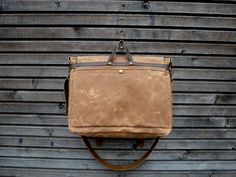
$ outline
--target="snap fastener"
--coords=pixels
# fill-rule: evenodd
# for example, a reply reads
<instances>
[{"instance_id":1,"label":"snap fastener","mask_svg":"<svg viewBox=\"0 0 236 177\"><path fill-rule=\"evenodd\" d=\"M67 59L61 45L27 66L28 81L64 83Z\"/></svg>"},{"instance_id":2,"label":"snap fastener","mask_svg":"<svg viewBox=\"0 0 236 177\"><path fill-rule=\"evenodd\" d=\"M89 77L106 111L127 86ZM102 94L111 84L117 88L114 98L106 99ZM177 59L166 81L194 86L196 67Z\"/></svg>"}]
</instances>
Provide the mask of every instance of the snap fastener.
<instances>
[{"instance_id":1,"label":"snap fastener","mask_svg":"<svg viewBox=\"0 0 236 177\"><path fill-rule=\"evenodd\" d=\"M123 70L121 68L119 71L119 74L122 74L123 72Z\"/></svg>"}]
</instances>

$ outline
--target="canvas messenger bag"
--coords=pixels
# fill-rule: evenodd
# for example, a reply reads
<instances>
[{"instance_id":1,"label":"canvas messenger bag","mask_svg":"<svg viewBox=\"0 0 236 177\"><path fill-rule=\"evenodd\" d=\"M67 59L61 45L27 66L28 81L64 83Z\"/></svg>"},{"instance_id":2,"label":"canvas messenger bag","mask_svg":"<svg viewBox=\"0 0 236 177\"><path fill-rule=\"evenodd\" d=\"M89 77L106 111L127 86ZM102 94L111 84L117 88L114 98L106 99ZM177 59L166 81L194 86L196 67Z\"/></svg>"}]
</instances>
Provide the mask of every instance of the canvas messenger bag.
<instances>
[{"instance_id":1,"label":"canvas messenger bag","mask_svg":"<svg viewBox=\"0 0 236 177\"><path fill-rule=\"evenodd\" d=\"M68 125L71 132L82 137L91 154L101 163L108 168L113 170L122 171L137 167L145 160L155 147L160 137L168 135L172 128L172 99L171 76L171 58L151 56L132 56L125 45L124 41L120 41L118 45L114 50L110 56L81 56L69 58L69 75L65 82L66 112L68 116ZM141 139L156 138L150 149L139 159L126 165L114 165L101 158L95 151L86 137L103 138L134 138ZM119 56L116 53L119 48L123 50L127 53Z\"/></svg>"}]
</instances>

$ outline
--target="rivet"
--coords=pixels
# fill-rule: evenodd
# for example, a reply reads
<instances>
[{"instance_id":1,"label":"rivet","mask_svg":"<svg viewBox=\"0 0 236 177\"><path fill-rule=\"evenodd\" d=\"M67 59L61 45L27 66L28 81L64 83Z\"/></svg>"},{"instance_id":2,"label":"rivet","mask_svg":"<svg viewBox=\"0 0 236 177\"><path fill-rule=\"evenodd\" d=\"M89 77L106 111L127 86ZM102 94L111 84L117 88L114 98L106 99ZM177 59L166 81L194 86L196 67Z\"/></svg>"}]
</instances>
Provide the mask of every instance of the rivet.
<instances>
[{"instance_id":1,"label":"rivet","mask_svg":"<svg viewBox=\"0 0 236 177\"><path fill-rule=\"evenodd\" d=\"M131 65L134 63L132 62L128 63Z\"/></svg>"},{"instance_id":2,"label":"rivet","mask_svg":"<svg viewBox=\"0 0 236 177\"><path fill-rule=\"evenodd\" d=\"M122 68L121 70L120 68L119 73L122 74L123 72Z\"/></svg>"},{"instance_id":3,"label":"rivet","mask_svg":"<svg viewBox=\"0 0 236 177\"><path fill-rule=\"evenodd\" d=\"M111 65L112 63L113 62L108 62L108 65Z\"/></svg>"}]
</instances>

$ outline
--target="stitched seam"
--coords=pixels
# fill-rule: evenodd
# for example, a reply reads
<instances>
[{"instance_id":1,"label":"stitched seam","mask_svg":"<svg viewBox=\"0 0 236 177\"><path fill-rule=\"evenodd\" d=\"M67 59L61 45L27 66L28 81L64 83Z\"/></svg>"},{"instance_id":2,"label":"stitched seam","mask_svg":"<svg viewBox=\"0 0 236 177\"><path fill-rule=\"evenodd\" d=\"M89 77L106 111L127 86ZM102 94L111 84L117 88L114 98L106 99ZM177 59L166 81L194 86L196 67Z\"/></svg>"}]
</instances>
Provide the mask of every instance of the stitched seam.
<instances>
[{"instance_id":1,"label":"stitched seam","mask_svg":"<svg viewBox=\"0 0 236 177\"><path fill-rule=\"evenodd\" d=\"M173 111L172 108L173 110L172 105L172 96L171 98L172 93L172 89L171 85L172 83L171 82L170 73L169 73L166 78L166 79L168 82L168 89L170 93L168 95L169 102L169 106L171 109L171 114L173 114L172 111ZM170 115L171 123L170 127L171 125L172 127L172 115ZM168 78L169 78L170 78L169 80Z\"/></svg>"},{"instance_id":2,"label":"stitched seam","mask_svg":"<svg viewBox=\"0 0 236 177\"><path fill-rule=\"evenodd\" d=\"M115 67L111 68L86 68L82 67L84 68L78 68L74 69L73 68L74 72L84 71L93 70L97 71L102 70L115 70L119 69L130 70L136 71L134 70L147 70L164 72L168 72L168 70L159 68L152 69L150 68L139 68L141 69L137 68L129 68L121 67L113 68Z\"/></svg>"},{"instance_id":3,"label":"stitched seam","mask_svg":"<svg viewBox=\"0 0 236 177\"><path fill-rule=\"evenodd\" d=\"M87 134L96 134L100 133L98 134L103 133L109 133L122 134L120 133L124 134L123 133L138 134L159 134L159 132L157 133L150 133L136 132L119 132L115 131L111 132L113 131L105 132L100 132L102 131L96 132L83 132L77 131L73 133ZM170 130L173 128L167 128L164 130Z\"/></svg>"},{"instance_id":4,"label":"stitched seam","mask_svg":"<svg viewBox=\"0 0 236 177\"><path fill-rule=\"evenodd\" d=\"M74 88L74 73L71 74L70 72L70 76L72 76L72 77L71 81L72 79L71 86L72 87L71 92L73 94L68 94L70 95L68 96L72 95L71 96L70 98L69 96L69 104L72 105L71 102L72 104L72 99L74 96L74 92L72 91ZM70 113L72 112L72 107L74 106L70 106L70 110L67 110L71 112ZM73 119L72 115L71 117L70 115L69 119ZM71 72L74 72L72 69Z\"/></svg>"},{"instance_id":5,"label":"stitched seam","mask_svg":"<svg viewBox=\"0 0 236 177\"><path fill-rule=\"evenodd\" d=\"M92 126L71 126L74 127L79 127L84 128L91 127L95 127L104 128L102 127L107 128L114 128L112 127L116 128L118 127L121 128L161 128L165 129L167 127L152 127L146 126L148 127L140 126L100 126L94 125Z\"/></svg>"}]
</instances>

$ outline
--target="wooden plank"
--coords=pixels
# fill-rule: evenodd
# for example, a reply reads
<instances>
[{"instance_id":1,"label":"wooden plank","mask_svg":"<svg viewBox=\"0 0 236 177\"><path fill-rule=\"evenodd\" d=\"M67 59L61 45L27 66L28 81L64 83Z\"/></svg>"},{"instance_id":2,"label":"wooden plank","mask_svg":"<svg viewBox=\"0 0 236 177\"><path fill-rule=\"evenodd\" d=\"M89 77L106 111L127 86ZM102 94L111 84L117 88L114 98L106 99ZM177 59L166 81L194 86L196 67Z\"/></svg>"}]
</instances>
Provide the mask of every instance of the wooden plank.
<instances>
[{"instance_id":1,"label":"wooden plank","mask_svg":"<svg viewBox=\"0 0 236 177\"><path fill-rule=\"evenodd\" d=\"M69 133L68 127L53 127L25 126L12 126L2 125L0 130L0 134L2 135L21 136L32 136L53 137L76 137L70 131ZM221 138L228 139L236 138L236 129L205 129L197 128L199 129L185 128L179 128L181 129L176 128L171 132L172 133L165 138L185 139L183 138L190 139L198 139L200 138L205 139L209 139L209 138L213 139L217 139Z\"/></svg>"},{"instance_id":2,"label":"wooden plank","mask_svg":"<svg viewBox=\"0 0 236 177\"><path fill-rule=\"evenodd\" d=\"M217 95L216 100L216 102L214 103L218 104L222 104L220 103L224 104L228 104L232 103L235 104L234 100L234 96L236 95Z\"/></svg>"},{"instance_id":3,"label":"wooden plank","mask_svg":"<svg viewBox=\"0 0 236 177\"><path fill-rule=\"evenodd\" d=\"M80 54L67 54L63 53L59 54L40 54L42 53L30 54L26 53L26 54L19 53L15 54L14 53L10 54L6 54L2 53L1 55L0 53L1 58L0 59L0 64L9 65L53 65L57 64L58 66L62 65L66 66L68 63L67 57L71 56L76 56ZM185 56L167 55L168 56L172 58L173 62L173 66L182 67L186 66L187 67L203 67L212 68L210 67L219 68L235 68L236 64L236 57L218 56ZM90 54L85 54L88 55L97 55L92 53ZM165 55L161 55L161 56L165 56Z\"/></svg>"},{"instance_id":4,"label":"wooden plank","mask_svg":"<svg viewBox=\"0 0 236 177\"><path fill-rule=\"evenodd\" d=\"M227 103L225 102L230 102L234 104L236 103L233 101L234 99L234 95L227 95L229 96L225 95L226 96L222 95L217 95L216 102L216 104L220 103L220 104L224 102Z\"/></svg>"},{"instance_id":5,"label":"wooden plank","mask_svg":"<svg viewBox=\"0 0 236 177\"><path fill-rule=\"evenodd\" d=\"M63 169L81 169L101 170L106 168L98 164L95 160L71 160L73 159L68 160L60 159L61 160L53 159L45 159L41 158L37 159L31 158L8 158L4 157L6 158L1 158L0 163L1 167L21 167L40 168ZM171 170L169 171L176 170L212 170L216 169L221 170L235 170L236 162L231 160L225 161L170 161L165 161L161 163L157 163L156 161L147 160L143 165L138 167L137 170ZM110 161L113 163L125 163L124 161L120 161L116 160L117 161Z\"/></svg>"},{"instance_id":6,"label":"wooden plank","mask_svg":"<svg viewBox=\"0 0 236 177\"><path fill-rule=\"evenodd\" d=\"M68 66L64 67L55 66L51 67L39 66L0 66L0 77L31 77L29 78L36 77L48 77L63 78L67 77L69 69ZM183 80L185 79L206 80L229 80L233 81L236 80L236 70L231 69L196 69L190 68L192 69L184 68L173 68L172 73L173 71L173 79L179 79Z\"/></svg>"},{"instance_id":7,"label":"wooden plank","mask_svg":"<svg viewBox=\"0 0 236 177\"><path fill-rule=\"evenodd\" d=\"M184 117L180 116L182 117L173 117L173 127L180 128L186 127L199 128L203 127L208 128L206 127L217 128L221 128L228 127L235 128L236 126L236 121L235 117L199 117L201 116L195 117Z\"/></svg>"},{"instance_id":8,"label":"wooden plank","mask_svg":"<svg viewBox=\"0 0 236 177\"><path fill-rule=\"evenodd\" d=\"M30 115L26 114L12 114L14 115L8 114L0 114L0 124L3 125L12 125L10 124L19 125L44 125L44 126L48 125L53 126L51 125L63 126L67 126L67 119L66 115L42 115L34 114Z\"/></svg>"},{"instance_id":9,"label":"wooden plank","mask_svg":"<svg viewBox=\"0 0 236 177\"><path fill-rule=\"evenodd\" d=\"M111 52L116 44L117 46L117 41L114 42L110 41L109 42L105 41L0 41L0 52L79 52L77 51L84 52ZM236 44L217 44L195 43L191 43L169 42L127 42L127 45L131 52L155 54L160 53L164 53L168 54L172 53L179 54L195 54L216 55L236 55Z\"/></svg>"},{"instance_id":10,"label":"wooden plank","mask_svg":"<svg viewBox=\"0 0 236 177\"><path fill-rule=\"evenodd\" d=\"M19 90L11 91L7 90L1 91L0 89L0 101L13 101L17 102L21 101L26 102L64 102L65 100L63 91L25 91ZM173 103L176 104L214 104L218 105L225 104L236 104L236 94L208 94L204 93L200 94L196 93L173 93Z\"/></svg>"},{"instance_id":11,"label":"wooden plank","mask_svg":"<svg viewBox=\"0 0 236 177\"><path fill-rule=\"evenodd\" d=\"M173 96L173 103L184 104L236 104L236 95L234 94L208 94L188 93L174 93Z\"/></svg>"},{"instance_id":12,"label":"wooden plank","mask_svg":"<svg viewBox=\"0 0 236 177\"><path fill-rule=\"evenodd\" d=\"M88 153L87 149L73 149L39 148L30 148L8 147L0 147L0 157L14 157L18 158L21 157L25 158L26 157L42 158L65 159L92 159L90 154ZM151 160L235 160L236 151L218 151L220 150L214 151L209 151L187 150L172 151L160 150L156 149L149 158ZM114 160L118 159L123 160L133 160L137 159L144 154L145 150L96 150L105 159Z\"/></svg>"},{"instance_id":13,"label":"wooden plank","mask_svg":"<svg viewBox=\"0 0 236 177\"><path fill-rule=\"evenodd\" d=\"M61 67L57 66L51 67L42 67L28 66L0 66L0 77L29 77L33 78L34 77L59 77L66 78L68 75L69 67Z\"/></svg>"},{"instance_id":14,"label":"wooden plank","mask_svg":"<svg viewBox=\"0 0 236 177\"><path fill-rule=\"evenodd\" d=\"M59 138L51 137L41 137L19 136L6 136L0 135L0 146L25 147L42 147L54 148L52 147L59 148L74 148L78 149L81 148L85 148L85 146L81 139L76 137L63 137ZM179 140L174 139L162 138L158 144L157 149L160 150L169 150L167 149L174 150L231 150L235 149L236 145L236 139L226 139L228 140L222 139L196 139L192 140L184 139L177 139ZM108 139L104 141L103 145L100 149L120 149L122 146L122 149L132 149L135 141L130 140ZM145 140L144 147L142 148L147 149L152 141L148 140ZM100 148L95 145L95 140L89 140L96 149Z\"/></svg>"},{"instance_id":15,"label":"wooden plank","mask_svg":"<svg viewBox=\"0 0 236 177\"><path fill-rule=\"evenodd\" d=\"M16 103L12 102L8 103L9 102L3 102L5 103L0 103L0 112L3 113L30 113L51 114L58 114L63 115L64 113L64 102L56 103ZM235 116L236 114L235 106L223 106L217 105L219 106L211 105L207 106L201 105L174 105L173 110L173 115L176 116Z\"/></svg>"},{"instance_id":16,"label":"wooden plank","mask_svg":"<svg viewBox=\"0 0 236 177\"><path fill-rule=\"evenodd\" d=\"M32 126L37 125L50 126L54 125L61 126L67 126L67 117L62 115L56 115L58 116L52 115L40 115L34 114L30 115L26 114L0 114L0 124L3 125L34 125ZM198 117L200 116L192 117L194 116L188 117L175 117L177 116L173 117L173 127L178 128L194 127L215 128L227 128L225 127L235 128L236 126L236 121L235 117Z\"/></svg>"},{"instance_id":17,"label":"wooden plank","mask_svg":"<svg viewBox=\"0 0 236 177\"><path fill-rule=\"evenodd\" d=\"M138 40L136 39L143 40L170 40L193 41L205 41L228 42L236 42L236 31L216 31L204 30L168 29L158 29L126 28L105 28L97 27L99 28L79 27L14 27L16 28L8 27L0 27L0 35L2 39L15 39L13 38L22 39L114 39L125 39L129 40L133 39Z\"/></svg>"},{"instance_id":18,"label":"wooden plank","mask_svg":"<svg viewBox=\"0 0 236 177\"><path fill-rule=\"evenodd\" d=\"M46 169L40 169L34 170L36 169L22 168L7 168L3 167L5 168L1 168L1 174L7 176L31 177L33 176L36 177L50 177L54 176L61 177L69 176L78 177L82 177L80 176L87 177L95 176L98 177L124 177L122 176L127 175L130 177L137 177L141 175L143 175L146 177L157 177L155 176L162 177L207 177L211 176L218 177L234 177L236 172L236 171L178 171L145 171L139 172L141 171L136 171L120 172L113 172L105 170L106 171L96 170L90 170L88 174L88 170L82 171L84 170L58 170L52 169L54 170Z\"/></svg>"},{"instance_id":19,"label":"wooden plank","mask_svg":"<svg viewBox=\"0 0 236 177\"><path fill-rule=\"evenodd\" d=\"M1 26L14 25L28 26L31 25L48 25L52 26L57 25L69 26L73 25L94 26L98 25L109 26L137 26L168 27L175 27L208 28L232 29L236 28L235 18L231 17L219 17L197 16L169 15L156 15L148 14L150 15L142 14L144 15L136 14L90 14L92 13L84 14L86 13L78 14L70 13L65 14L59 13L39 13L35 14L31 13L23 14L14 14L0 14L0 22Z\"/></svg>"},{"instance_id":20,"label":"wooden plank","mask_svg":"<svg viewBox=\"0 0 236 177\"><path fill-rule=\"evenodd\" d=\"M51 0L43 0L45 1L35 0L30 1L22 0L14 0L10 1L3 0L0 4L1 11L5 12L26 11L41 11L39 12L46 11L53 11L51 12L60 11L67 11L69 12L73 11L80 12L78 11L87 12L128 12L151 13L172 13L203 14L212 14L231 15L235 15L235 11L236 7L235 4L219 4L215 3L181 2L176 2L150 1L150 6L146 9L140 1L114 1L111 3L107 1L97 1L93 0L86 1L60 0L60 2L56 2Z\"/></svg>"},{"instance_id":21,"label":"wooden plank","mask_svg":"<svg viewBox=\"0 0 236 177\"><path fill-rule=\"evenodd\" d=\"M234 82L221 82L201 81L174 81L173 84L173 91L178 92L220 92L235 93L236 87L236 83ZM0 89L25 89L36 90L40 89L46 90L50 89L51 90L63 90L64 79L10 79L6 79L0 78Z\"/></svg>"},{"instance_id":22,"label":"wooden plank","mask_svg":"<svg viewBox=\"0 0 236 177\"><path fill-rule=\"evenodd\" d=\"M34 89L32 90L40 89L44 89L59 90L63 90L64 88L63 89L64 80L66 79L8 79L10 78L6 79L6 78L4 79L0 78L1 86L0 84L0 89Z\"/></svg>"},{"instance_id":23,"label":"wooden plank","mask_svg":"<svg viewBox=\"0 0 236 177\"><path fill-rule=\"evenodd\" d=\"M67 127L46 127L28 126L9 126L5 125L7 126L0 126L1 127L0 132L1 135L10 135L27 136L34 136L59 137L74 137L76 136L71 133L70 133ZM12 131L13 130L15 131Z\"/></svg>"},{"instance_id":24,"label":"wooden plank","mask_svg":"<svg viewBox=\"0 0 236 177\"><path fill-rule=\"evenodd\" d=\"M3 113L33 113L38 114L36 113L49 114L59 114L63 115L65 114L64 112L65 106L64 102L62 103L1 103L0 101L0 112Z\"/></svg>"},{"instance_id":25,"label":"wooden plank","mask_svg":"<svg viewBox=\"0 0 236 177\"><path fill-rule=\"evenodd\" d=\"M173 66L177 66L184 67L182 66L195 67L202 67L209 68L213 67L220 68L220 67L227 68L235 68L236 64L236 57L215 57L197 56L188 57L184 56L172 56L173 64Z\"/></svg>"},{"instance_id":26,"label":"wooden plank","mask_svg":"<svg viewBox=\"0 0 236 177\"><path fill-rule=\"evenodd\" d=\"M53 65L57 64L58 66L61 65L68 65L68 60L69 56L77 56L78 54L77 55L73 54L42 54L38 53L34 54L27 54L29 53L23 54L19 53L15 54L14 53L12 54L0 54L1 58L0 59L0 64L4 64L19 65ZM232 61L234 61L233 59Z\"/></svg>"},{"instance_id":27,"label":"wooden plank","mask_svg":"<svg viewBox=\"0 0 236 177\"><path fill-rule=\"evenodd\" d=\"M206 80L236 80L236 70L229 70L209 69L190 69L174 68L173 71L173 79L181 79Z\"/></svg>"},{"instance_id":28,"label":"wooden plank","mask_svg":"<svg viewBox=\"0 0 236 177\"><path fill-rule=\"evenodd\" d=\"M64 102L62 103L0 103L0 112L3 113L24 113L31 114L35 113L46 114L53 114L64 115ZM173 111L173 115L176 116L235 116L235 111L234 106L207 106L209 107L204 106L176 105L174 105Z\"/></svg>"},{"instance_id":29,"label":"wooden plank","mask_svg":"<svg viewBox=\"0 0 236 177\"><path fill-rule=\"evenodd\" d=\"M3 158L8 156L13 157L22 157L53 158L58 159L56 158L75 159L91 159L91 155L88 155L87 150L62 149L45 149L39 148L41 149L33 148L34 149L26 148L12 148L6 147L8 148L2 147L4 148L0 148L0 154ZM213 160L233 160L235 153L236 152L230 151L175 151L156 151L154 152L153 152L149 159L152 160L157 160L155 159L162 160ZM114 159L134 160L141 156L144 152L138 151L127 151L121 150L115 151L111 153L111 150L99 150L98 153L102 154L102 155L105 159L116 160Z\"/></svg>"},{"instance_id":30,"label":"wooden plank","mask_svg":"<svg viewBox=\"0 0 236 177\"><path fill-rule=\"evenodd\" d=\"M173 113L174 115L185 116L205 116L209 115L222 116L235 116L234 109L235 111L235 106L193 106L179 105L175 105L173 108Z\"/></svg>"},{"instance_id":31,"label":"wooden plank","mask_svg":"<svg viewBox=\"0 0 236 177\"><path fill-rule=\"evenodd\" d=\"M64 93L63 91L22 91L18 90L14 91L1 91L0 89L0 101L19 101L42 102L65 102ZM231 98L234 100L234 97Z\"/></svg>"},{"instance_id":32,"label":"wooden plank","mask_svg":"<svg viewBox=\"0 0 236 177\"><path fill-rule=\"evenodd\" d=\"M219 82L201 81L192 81L194 82L186 81L177 81L173 82L173 89L174 91L183 92L231 92L231 93L235 92L236 88L236 83L232 82Z\"/></svg>"}]
</instances>

